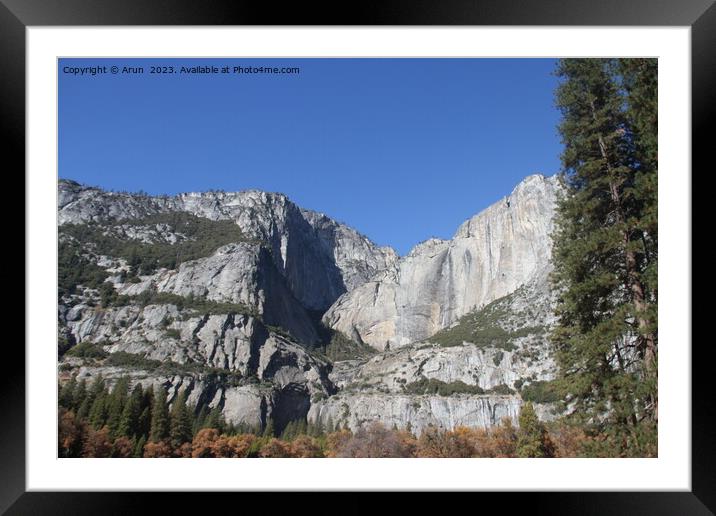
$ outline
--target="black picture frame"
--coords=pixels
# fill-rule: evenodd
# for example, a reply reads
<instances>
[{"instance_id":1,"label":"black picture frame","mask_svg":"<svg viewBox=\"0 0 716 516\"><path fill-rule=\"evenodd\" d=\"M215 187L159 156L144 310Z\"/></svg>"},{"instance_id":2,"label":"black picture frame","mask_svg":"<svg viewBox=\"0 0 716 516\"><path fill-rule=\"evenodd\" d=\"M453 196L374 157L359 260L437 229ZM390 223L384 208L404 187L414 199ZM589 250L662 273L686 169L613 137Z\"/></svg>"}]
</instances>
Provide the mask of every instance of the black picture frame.
<instances>
[{"instance_id":1,"label":"black picture frame","mask_svg":"<svg viewBox=\"0 0 716 516\"><path fill-rule=\"evenodd\" d=\"M417 0L368 2L337 2L327 9L296 3L277 9L271 2L219 1L203 4L187 0L160 1L122 0L0 0L0 119L6 159L13 158L14 167L5 168L6 180L15 173L24 178L25 154L25 31L28 26L144 25L423 25L690 26L692 31L692 167L705 170L711 143L707 138L707 123L714 119L716 82L716 7L711 0L599 0L544 0L527 3L519 0ZM473 493L481 505L488 498L510 497L510 506L516 501L529 504L530 514L713 514L716 509L716 458L712 420L715 405L710 380L709 341L692 342L692 491L686 492L593 492ZM0 426L0 512L11 514L129 514L150 508L147 497L162 496L163 512L182 512L185 502L182 496L110 493L30 493L25 490L25 352L18 344L7 341L4 352L6 366L0 376L0 413L3 422ZM352 497L350 510L364 512L374 509L367 497ZM247 510L253 500L242 499L241 507ZM697 316L707 305L696 305Z\"/></svg>"}]
</instances>

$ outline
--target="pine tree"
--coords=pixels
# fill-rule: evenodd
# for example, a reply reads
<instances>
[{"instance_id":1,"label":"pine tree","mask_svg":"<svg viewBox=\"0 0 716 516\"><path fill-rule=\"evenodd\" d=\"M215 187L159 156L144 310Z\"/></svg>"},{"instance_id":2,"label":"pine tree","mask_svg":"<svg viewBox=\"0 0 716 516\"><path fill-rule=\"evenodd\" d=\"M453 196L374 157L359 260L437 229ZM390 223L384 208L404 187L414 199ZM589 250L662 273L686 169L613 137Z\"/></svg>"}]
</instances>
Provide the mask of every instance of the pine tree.
<instances>
[{"instance_id":1,"label":"pine tree","mask_svg":"<svg viewBox=\"0 0 716 516\"><path fill-rule=\"evenodd\" d=\"M58 401L60 406L69 409L73 409L73 402L77 386L76 377L72 376L59 391Z\"/></svg>"},{"instance_id":2,"label":"pine tree","mask_svg":"<svg viewBox=\"0 0 716 516\"><path fill-rule=\"evenodd\" d=\"M88 397L91 405L98 395L104 391L106 387L104 378L101 373L96 376L91 385L88 392Z\"/></svg>"},{"instance_id":3,"label":"pine tree","mask_svg":"<svg viewBox=\"0 0 716 516\"><path fill-rule=\"evenodd\" d=\"M208 416L209 412L207 405L203 404L199 412L195 418L193 426L193 435L195 435L200 429L205 428L206 421Z\"/></svg>"},{"instance_id":4,"label":"pine tree","mask_svg":"<svg viewBox=\"0 0 716 516\"><path fill-rule=\"evenodd\" d=\"M550 456L549 450L547 434L545 427L538 419L532 403L526 402L521 408L519 418L519 428L516 446L516 452L518 457L529 458L538 458Z\"/></svg>"},{"instance_id":5,"label":"pine tree","mask_svg":"<svg viewBox=\"0 0 716 516\"><path fill-rule=\"evenodd\" d=\"M151 424L149 441L153 442L157 442L167 438L169 435L169 416L167 404L167 392L165 388L159 386L155 388L151 413Z\"/></svg>"},{"instance_id":6,"label":"pine tree","mask_svg":"<svg viewBox=\"0 0 716 516\"><path fill-rule=\"evenodd\" d=\"M141 434L140 423L141 409L143 394L142 384L137 383L133 389L131 394L126 403L122 412L118 429L118 434L128 437L136 436Z\"/></svg>"},{"instance_id":7,"label":"pine tree","mask_svg":"<svg viewBox=\"0 0 716 516\"><path fill-rule=\"evenodd\" d=\"M204 424L204 428L212 428L217 429L222 434L225 426L225 421L222 413L220 407L216 406L217 407L212 408L207 417Z\"/></svg>"},{"instance_id":8,"label":"pine tree","mask_svg":"<svg viewBox=\"0 0 716 516\"><path fill-rule=\"evenodd\" d=\"M656 312L655 269L649 273L649 264L656 261L655 220L650 220L655 197L644 191L644 178L652 174L646 156L654 150L644 138L645 128L635 129L637 117L646 126L647 116L630 104L630 93L641 80L625 79L620 73L620 62L607 59L564 59L559 62L557 73L562 79L556 97L562 116L560 131L564 145L561 176L566 192L558 204L553 255L555 268L554 279L559 295L557 310L558 324L553 334L562 385L571 404L573 416L608 438L608 446L617 454L639 453L642 420L656 421Z\"/></svg>"},{"instance_id":9,"label":"pine tree","mask_svg":"<svg viewBox=\"0 0 716 516\"><path fill-rule=\"evenodd\" d=\"M186 403L186 391L182 390L176 397L172 404L170 416L170 434L172 446L178 448L181 444L192 441L192 414Z\"/></svg>"},{"instance_id":10,"label":"pine tree","mask_svg":"<svg viewBox=\"0 0 716 516\"><path fill-rule=\"evenodd\" d=\"M146 443L146 436L143 435L138 439L135 447L133 456L136 458L142 458L144 453L144 446Z\"/></svg>"},{"instance_id":11,"label":"pine tree","mask_svg":"<svg viewBox=\"0 0 716 516\"><path fill-rule=\"evenodd\" d=\"M118 380L113 389L111 394L107 400L107 425L109 429L109 434L111 439L115 438L119 435L118 430L127 399L129 384L129 378L125 376Z\"/></svg>"},{"instance_id":12,"label":"pine tree","mask_svg":"<svg viewBox=\"0 0 716 516\"><path fill-rule=\"evenodd\" d=\"M139 420L139 434L142 435L149 436L151 429L151 410L154 403L154 398L155 388L150 387L143 391L144 393L142 400L142 408Z\"/></svg>"},{"instance_id":13,"label":"pine tree","mask_svg":"<svg viewBox=\"0 0 716 516\"><path fill-rule=\"evenodd\" d=\"M635 151L635 185L634 194L640 205L641 214L638 220L643 266L643 272L640 279L644 282L646 302L643 311L644 315L639 322L642 326L641 353L644 357L645 365L652 377L652 381L656 382L657 358L657 307L658 289L657 280L658 258L658 183L657 179L658 165L658 61L654 59L619 59L619 71L623 79L623 85L627 95L627 117L630 123L634 137ZM657 398L652 397L654 420L658 417Z\"/></svg>"},{"instance_id":14,"label":"pine tree","mask_svg":"<svg viewBox=\"0 0 716 516\"><path fill-rule=\"evenodd\" d=\"M107 418L107 402L108 394L106 390L103 390L95 395L88 416L90 424L94 430L99 430L106 424Z\"/></svg>"},{"instance_id":15,"label":"pine tree","mask_svg":"<svg viewBox=\"0 0 716 516\"><path fill-rule=\"evenodd\" d=\"M86 396L78 408L77 412L77 416L78 420L83 420L87 418L91 407L91 403L89 397L90 396Z\"/></svg>"},{"instance_id":16,"label":"pine tree","mask_svg":"<svg viewBox=\"0 0 716 516\"><path fill-rule=\"evenodd\" d=\"M78 383L74 391L72 403L71 408L77 412L87 396L87 390L86 381L83 377Z\"/></svg>"}]
</instances>

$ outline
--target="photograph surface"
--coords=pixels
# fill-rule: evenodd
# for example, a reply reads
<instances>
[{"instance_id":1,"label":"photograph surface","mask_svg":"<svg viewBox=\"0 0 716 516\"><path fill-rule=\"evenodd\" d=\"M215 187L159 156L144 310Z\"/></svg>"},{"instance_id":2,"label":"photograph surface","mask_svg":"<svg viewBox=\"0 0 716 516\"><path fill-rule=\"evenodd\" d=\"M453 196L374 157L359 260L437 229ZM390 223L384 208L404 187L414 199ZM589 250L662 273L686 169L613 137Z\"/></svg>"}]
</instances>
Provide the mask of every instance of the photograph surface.
<instances>
[{"instance_id":1,"label":"photograph surface","mask_svg":"<svg viewBox=\"0 0 716 516\"><path fill-rule=\"evenodd\" d=\"M58 334L58 457L317 457L657 457L658 397L657 59L640 58L494 58L75 58L58 60Z\"/></svg>"}]
</instances>

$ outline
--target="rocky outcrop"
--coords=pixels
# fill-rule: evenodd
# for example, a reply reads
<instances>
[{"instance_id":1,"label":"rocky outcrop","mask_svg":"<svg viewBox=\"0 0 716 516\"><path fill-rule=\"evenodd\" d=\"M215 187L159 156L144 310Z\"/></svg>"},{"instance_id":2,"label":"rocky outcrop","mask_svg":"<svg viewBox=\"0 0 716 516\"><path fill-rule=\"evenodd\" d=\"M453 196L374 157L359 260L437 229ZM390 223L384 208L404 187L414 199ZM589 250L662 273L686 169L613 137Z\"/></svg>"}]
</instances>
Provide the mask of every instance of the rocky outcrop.
<instances>
[{"instance_id":1,"label":"rocky outcrop","mask_svg":"<svg viewBox=\"0 0 716 516\"><path fill-rule=\"evenodd\" d=\"M129 376L131 386L139 382L143 387L162 386L168 390L170 402L182 390L186 390L190 404L213 408L218 406L229 423L263 427L270 418L279 430L292 420L306 418L312 397L327 397L337 391L328 377L331 367L328 362L312 354L302 347L268 330L258 321L249 316L219 315L182 319L182 314L172 306L146 306L140 313L129 307L120 310L105 312L100 316L91 309L86 309L70 327L84 333L83 342L94 341L110 356L88 361L68 355L63 361L63 365L76 368L79 379L90 379L101 373L110 386L122 376ZM126 331L118 338L116 329L112 331L113 324L130 319ZM166 317L177 317L177 321L165 326ZM170 338L166 334L166 328L177 331Z\"/></svg>"},{"instance_id":2,"label":"rocky outcrop","mask_svg":"<svg viewBox=\"0 0 716 516\"><path fill-rule=\"evenodd\" d=\"M367 360L354 360L335 363L329 379L339 388L339 395L320 401L311 407L308 417L325 426L338 425L356 429L367 422L377 420L389 427L408 428L418 434L429 425L453 430L456 426L487 427L497 424L506 416L515 426L523 400L521 394L523 387L555 379L556 368L547 334L554 323L553 307L554 299L549 290L546 276L540 275L511 294L465 316L449 328L421 342L382 352ZM548 403L537 403L536 408L540 419L548 420L554 417L554 407Z\"/></svg>"},{"instance_id":3,"label":"rocky outcrop","mask_svg":"<svg viewBox=\"0 0 716 516\"><path fill-rule=\"evenodd\" d=\"M510 293L548 269L550 258L552 222L557 194L559 188L557 178L534 175L525 179L506 197L464 223L450 241L431 239L417 246L405 257L379 272L368 281L340 297L322 319L329 326L378 349L392 349L425 339L475 309Z\"/></svg>"},{"instance_id":4,"label":"rocky outcrop","mask_svg":"<svg viewBox=\"0 0 716 516\"><path fill-rule=\"evenodd\" d=\"M282 194L257 191L186 193L171 197L109 192L100 189L81 186L74 182L64 180L59 183L59 224L106 223L113 220L120 225L122 220L142 218L151 215L176 211L184 212L214 220L233 220L247 237L264 243L271 251L271 258L276 268L283 276L294 297L307 309L324 311L342 294L365 281L377 271L383 269L398 258L392 248L380 248L358 232L319 213L301 209Z\"/></svg>"},{"instance_id":5,"label":"rocky outcrop","mask_svg":"<svg viewBox=\"0 0 716 516\"><path fill-rule=\"evenodd\" d=\"M467 342L461 346L446 347L428 343L420 345L406 346L398 351L381 353L364 363L332 372L331 379L345 391L373 391L385 393L402 393L405 386L425 379L438 381L446 384L461 382L469 386L476 386L486 391L501 386L517 389L516 383L529 379L533 381L550 380L554 377L555 366L546 348L538 344L535 348L544 356L530 354L522 352L532 347L521 347L513 351L507 351L492 347L482 347Z\"/></svg>"},{"instance_id":6,"label":"rocky outcrop","mask_svg":"<svg viewBox=\"0 0 716 516\"><path fill-rule=\"evenodd\" d=\"M514 396L478 396L462 395L446 397L434 395L417 396L376 394L375 393L361 394L360 393L335 396L312 405L308 415L308 420L326 427L334 425L345 426L354 431L372 421L379 421L388 427L407 428L418 435L428 426L450 429L460 426L487 428L499 424L504 417L516 422L522 400Z\"/></svg>"},{"instance_id":7,"label":"rocky outcrop","mask_svg":"<svg viewBox=\"0 0 716 516\"><path fill-rule=\"evenodd\" d=\"M302 346L268 329L261 321L250 315L242 314L197 314L191 309L180 309L170 304L124 307L105 309L79 304L65 314L65 324L77 343L93 343L109 354L123 352L142 358L135 363L142 367L153 367L170 362L180 365L191 365L191 369L213 368L239 374L245 378L270 379L283 387L291 383L310 383L310 392L329 392L334 388L327 377L330 367L328 362L315 356Z\"/></svg>"}]
</instances>

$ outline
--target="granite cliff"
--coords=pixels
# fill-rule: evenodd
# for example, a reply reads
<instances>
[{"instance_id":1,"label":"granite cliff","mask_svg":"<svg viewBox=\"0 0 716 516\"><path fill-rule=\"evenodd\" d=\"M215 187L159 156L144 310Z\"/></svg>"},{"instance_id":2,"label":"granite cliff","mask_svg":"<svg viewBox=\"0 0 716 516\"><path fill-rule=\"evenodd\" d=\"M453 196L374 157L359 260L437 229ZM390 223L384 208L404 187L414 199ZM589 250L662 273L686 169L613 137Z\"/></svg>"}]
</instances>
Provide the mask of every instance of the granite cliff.
<instances>
[{"instance_id":1,"label":"granite cliff","mask_svg":"<svg viewBox=\"0 0 716 516\"><path fill-rule=\"evenodd\" d=\"M418 245L404 258L391 262L387 268L363 284L340 297L324 316L324 321L330 326L379 350L403 346L426 338L457 320L468 312L510 293L547 270L550 258L552 219L558 186L556 179L534 174L523 181L507 196L462 224L451 240L432 239Z\"/></svg>"},{"instance_id":2,"label":"granite cliff","mask_svg":"<svg viewBox=\"0 0 716 516\"><path fill-rule=\"evenodd\" d=\"M271 419L279 431L292 420L300 419L355 428L374 418L419 432L425 426L491 426L504 417L516 418L522 401L555 375L546 333L553 320L549 283L552 218L559 186L556 179L537 175L526 178L506 197L464 223L451 240L428 240L400 259L392 249L374 245L368 238L320 213L300 208L283 195L256 191L188 193L170 197L110 192L64 180L59 183L58 206L60 266L59 303L59 373L61 381L76 373L82 379L102 374L110 384L125 375L133 382L166 386L171 399L184 388L192 405L220 408L228 421L262 428ZM541 417L550 418L549 403L539 405Z\"/></svg>"}]
</instances>

